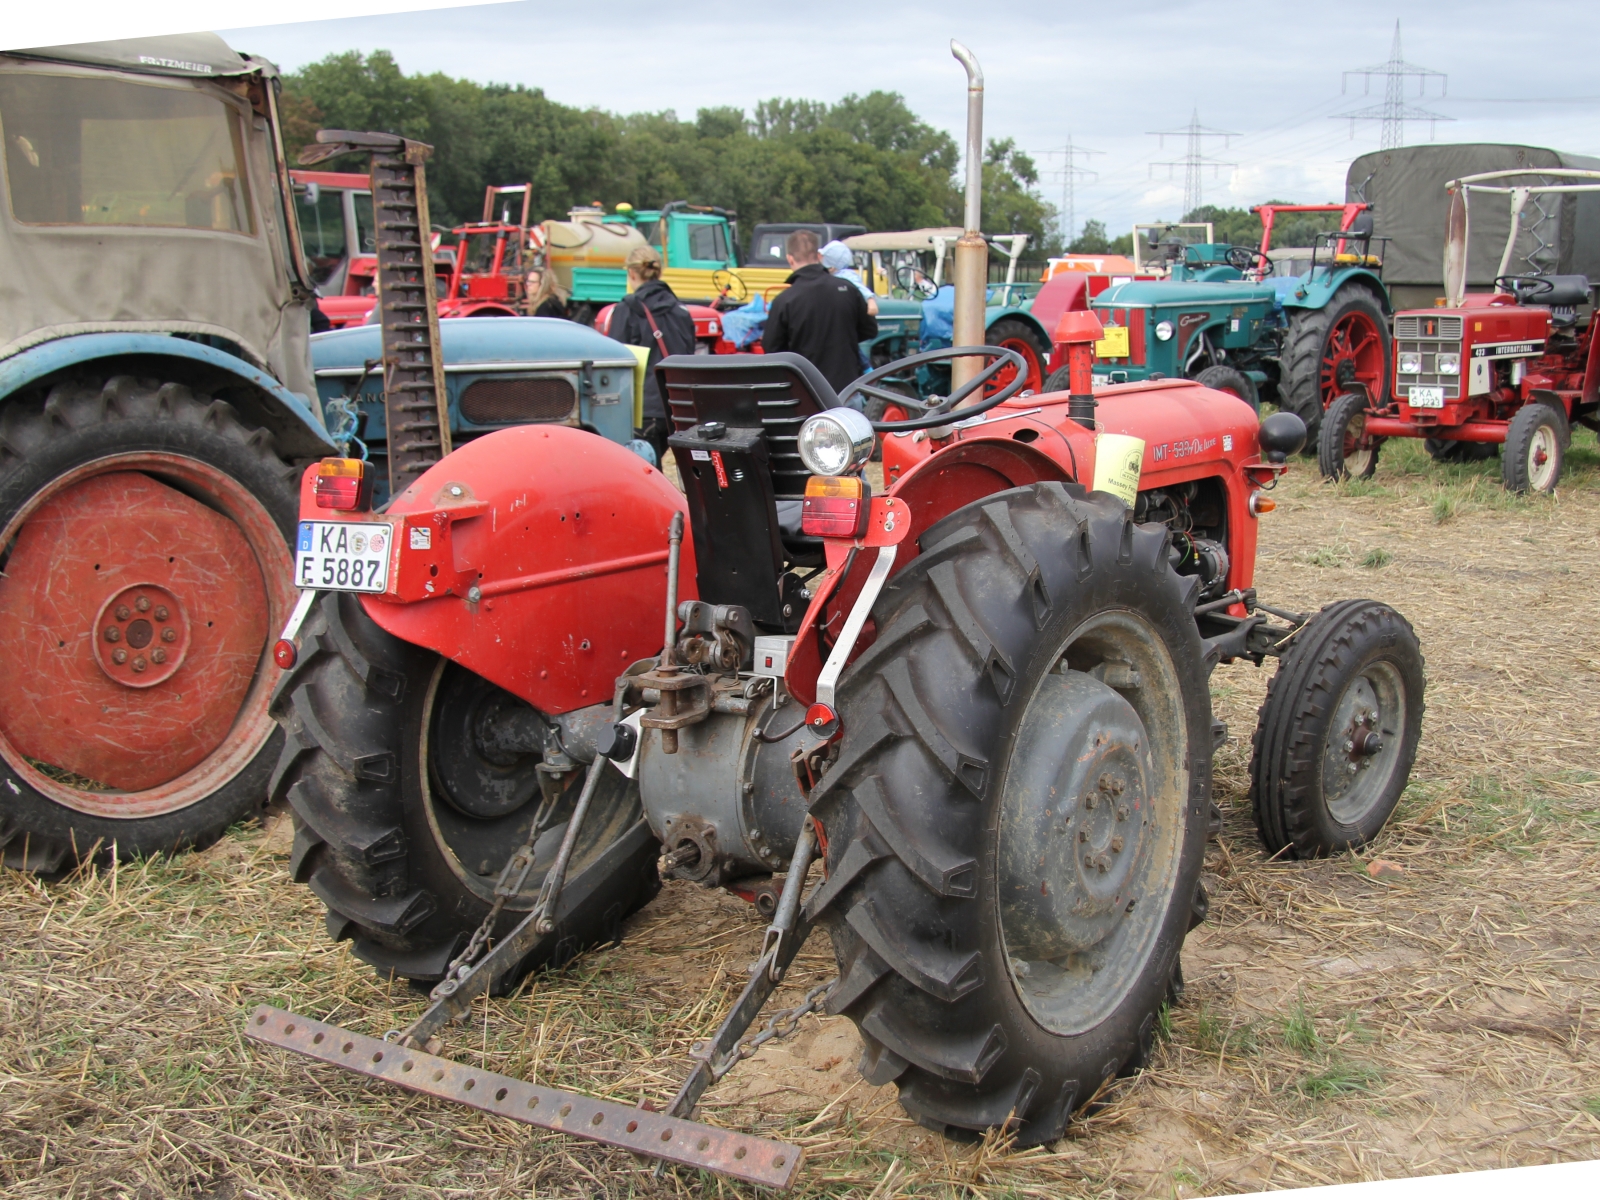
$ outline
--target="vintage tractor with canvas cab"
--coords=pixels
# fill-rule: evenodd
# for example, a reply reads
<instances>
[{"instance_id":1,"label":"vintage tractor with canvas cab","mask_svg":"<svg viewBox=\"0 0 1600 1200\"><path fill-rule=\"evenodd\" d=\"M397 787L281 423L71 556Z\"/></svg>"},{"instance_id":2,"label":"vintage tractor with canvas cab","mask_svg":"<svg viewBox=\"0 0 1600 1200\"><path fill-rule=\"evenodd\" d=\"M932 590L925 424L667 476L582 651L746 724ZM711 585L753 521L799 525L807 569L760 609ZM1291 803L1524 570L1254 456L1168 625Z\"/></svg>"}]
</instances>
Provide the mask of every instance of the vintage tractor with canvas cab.
<instances>
[{"instance_id":1,"label":"vintage tractor with canvas cab","mask_svg":"<svg viewBox=\"0 0 1600 1200\"><path fill-rule=\"evenodd\" d=\"M1434 308L1398 312L1395 317L1395 375L1389 403L1373 403L1363 392L1341 396L1328 411L1317 450L1324 477L1372 476L1383 442L1390 437L1423 438L1435 460L1466 461L1490 457L1500 445L1502 481L1511 492L1552 492L1557 487L1573 423L1600 429L1600 337L1595 336L1594 281L1582 274L1552 274L1525 253L1524 212L1551 197L1600 194L1600 171L1543 168L1493 172L1452 181L1444 260L1447 296ZM1510 196L1511 221L1491 293L1467 293L1471 198L1478 194Z\"/></svg>"},{"instance_id":2,"label":"vintage tractor with canvas cab","mask_svg":"<svg viewBox=\"0 0 1600 1200\"><path fill-rule=\"evenodd\" d=\"M1091 392L1095 318L1078 312L1061 337L1077 365L1072 392L1023 398L1021 356L1000 346L935 350L868 374L838 396L806 361L790 354L670 356L659 367L683 492L620 448L564 427L521 427L487 435L445 457L375 513L359 465L332 458L302 476L300 571L311 582L278 644L284 672L273 703L287 740L272 786L294 811L293 873L328 904L328 929L380 972L434 986L424 1015L382 1041L263 1005L247 1018L252 1039L524 1122L781 1187L795 1179L797 1148L689 1120L703 1091L740 1061L744 1034L815 925L827 927L840 970L801 1004L848 1015L861 1030L863 1076L898 1086L904 1108L926 1126L960 1135L1009 1125L1022 1145L1051 1141L1105 1082L1147 1060L1161 1008L1182 984L1178 949L1208 903L1198 875L1213 820L1210 673L1219 663L1282 657L1257 728L1252 774L1257 820L1270 851L1296 856L1341 852L1376 835L1405 785L1421 730L1423 663L1410 625L1383 603L1345 600L1308 616L1261 604L1251 584L1258 521L1305 428L1292 413L1258 421L1239 399L1181 380ZM440 1035L481 996L606 938L655 892L659 872L770 899L772 918L748 984L665 1112L616 1104L451 1062ZM902 371L955 358L958 387L904 421L873 424L849 402ZM861 473L881 433L894 482L876 496ZM965 292L960 328L982 327L982 287Z\"/></svg>"},{"instance_id":3,"label":"vintage tractor with canvas cab","mask_svg":"<svg viewBox=\"0 0 1600 1200\"><path fill-rule=\"evenodd\" d=\"M11 51L0 56L0 121L4 127L0 327L0 649L7 667L0 695L0 843L7 866L54 872L111 847L126 858L206 843L260 806L283 738L268 715L273 637L295 603L291 556L299 466L334 452L316 403L307 347L314 280L300 250L293 187L282 147L278 72L269 62L237 53L212 34Z\"/></svg>"},{"instance_id":4,"label":"vintage tractor with canvas cab","mask_svg":"<svg viewBox=\"0 0 1600 1200\"><path fill-rule=\"evenodd\" d=\"M1340 205L1262 205L1252 209L1263 221L1260 247L1163 242L1173 253L1167 278L1153 282L1134 281L1103 291L1091 303L1105 323L1109 340L1100 349L1101 370L1107 382L1128 382L1151 378L1193 378L1241 397L1254 406L1264 400L1302 417L1313 439L1326 407L1347 391L1363 391L1381 401L1387 394L1390 357L1389 302L1381 279L1383 238L1373 235L1370 205L1355 203ZM1272 249L1273 224L1278 213L1341 213L1340 228L1317 236L1317 245L1299 255Z\"/></svg>"}]
</instances>

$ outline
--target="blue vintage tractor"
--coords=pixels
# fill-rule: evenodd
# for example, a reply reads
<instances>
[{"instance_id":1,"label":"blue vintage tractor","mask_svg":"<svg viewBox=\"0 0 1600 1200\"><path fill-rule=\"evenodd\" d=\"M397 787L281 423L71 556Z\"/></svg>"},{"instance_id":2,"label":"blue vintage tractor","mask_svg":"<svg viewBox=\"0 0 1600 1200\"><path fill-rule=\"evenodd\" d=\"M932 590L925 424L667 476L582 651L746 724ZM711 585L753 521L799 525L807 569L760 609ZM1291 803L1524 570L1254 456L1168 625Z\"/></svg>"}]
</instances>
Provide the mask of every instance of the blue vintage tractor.
<instances>
[{"instance_id":1,"label":"blue vintage tractor","mask_svg":"<svg viewBox=\"0 0 1600 1200\"><path fill-rule=\"evenodd\" d=\"M1263 400L1298 414L1313 433L1320 425L1324 409L1342 394L1364 390L1379 405L1387 400L1391 362L1390 300L1382 279L1382 248L1387 239L1373 236L1370 204L1261 206L1252 210L1263 219L1263 236L1260 248L1215 244L1155 246L1169 263L1167 279L1122 283L1104 291L1091 302L1106 326L1106 338L1097 347L1097 373L1102 382L1136 381L1155 377L1192 378L1237 395L1258 408ZM1318 235L1314 247L1271 249L1273 218L1284 212L1339 212L1340 229Z\"/></svg>"},{"instance_id":2,"label":"blue vintage tractor","mask_svg":"<svg viewBox=\"0 0 1600 1200\"><path fill-rule=\"evenodd\" d=\"M547 318L503 317L495 319L459 318L439 321L451 445L457 446L498 429L521 424L561 424L585 429L632 448L653 462L655 457L647 442L633 443L633 431L642 424L642 369L630 348L576 322ZM388 439L379 326L360 325L319 335L312 339L312 360L319 398L328 417L330 434L355 455L372 461L377 504L388 496Z\"/></svg>"}]
</instances>

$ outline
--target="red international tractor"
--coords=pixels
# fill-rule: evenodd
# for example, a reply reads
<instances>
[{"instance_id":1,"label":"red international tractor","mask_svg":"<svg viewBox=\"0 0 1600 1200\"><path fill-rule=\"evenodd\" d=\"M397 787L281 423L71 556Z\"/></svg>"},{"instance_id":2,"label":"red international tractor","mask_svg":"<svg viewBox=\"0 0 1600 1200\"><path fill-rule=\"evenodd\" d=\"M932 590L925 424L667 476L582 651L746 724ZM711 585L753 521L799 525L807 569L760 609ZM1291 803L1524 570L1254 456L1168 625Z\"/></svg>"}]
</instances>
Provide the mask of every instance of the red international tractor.
<instances>
[{"instance_id":1,"label":"red international tractor","mask_svg":"<svg viewBox=\"0 0 1600 1200\"><path fill-rule=\"evenodd\" d=\"M1586 274L1550 274L1548 258L1556 249L1526 229L1523 217L1545 197L1600 193L1600 170L1544 169L1493 172L1452 181L1445 257L1447 294L1440 307L1395 314L1395 371L1391 400L1374 404L1369 394L1345 394L1330 406L1318 443L1319 465L1326 478L1373 475L1383 441L1392 437L1423 438L1435 460L1460 461L1487 458L1503 443L1501 467L1503 483L1511 492L1550 492L1556 489L1573 422L1600 429L1600 346L1592 302L1595 284ZM1470 199L1473 194L1510 195L1512 219L1492 292L1467 294ZM1531 239L1527 273L1515 273L1516 258Z\"/></svg>"}]
</instances>

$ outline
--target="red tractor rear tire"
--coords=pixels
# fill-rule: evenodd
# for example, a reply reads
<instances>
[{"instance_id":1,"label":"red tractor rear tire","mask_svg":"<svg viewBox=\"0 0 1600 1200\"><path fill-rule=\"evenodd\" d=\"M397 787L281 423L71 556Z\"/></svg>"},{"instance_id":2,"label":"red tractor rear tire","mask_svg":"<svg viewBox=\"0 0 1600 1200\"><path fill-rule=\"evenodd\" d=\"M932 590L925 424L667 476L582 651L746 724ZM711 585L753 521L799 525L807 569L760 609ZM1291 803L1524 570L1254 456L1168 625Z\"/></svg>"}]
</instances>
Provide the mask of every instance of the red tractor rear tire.
<instances>
[{"instance_id":1,"label":"red tractor rear tire","mask_svg":"<svg viewBox=\"0 0 1600 1200\"><path fill-rule=\"evenodd\" d=\"M266 711L273 678L269 647L293 603L291 544L298 510L295 468L275 454L271 433L245 425L231 405L177 383L125 375L75 376L10 400L0 416L0 651L9 675L0 695L0 840L6 865L51 874L96 853L131 858L210 844L231 824L260 811L280 736Z\"/></svg>"},{"instance_id":2,"label":"red tractor rear tire","mask_svg":"<svg viewBox=\"0 0 1600 1200\"><path fill-rule=\"evenodd\" d=\"M505 863L523 842L537 806L538 755L527 755L510 764L481 758L471 735L450 737L448 764L441 737L461 733L447 723L474 705L509 700L501 690L431 652L409 645L379 628L350 594L324 593L303 626L299 662L280 680L272 708L288 737L271 782L271 796L290 805L296 829L290 871L328 906L327 929L336 940L355 939L354 952L382 976L436 982L492 907L494 886ZM560 965L592 945L620 938L622 920L657 894L659 845L650 836L498 987L505 992L534 966ZM575 851L568 883L640 822L638 786L603 762L604 776ZM538 844L535 867L519 896L508 904L493 934L502 937L531 909L564 825L556 825ZM478 785L458 796L440 780L443 774Z\"/></svg>"},{"instance_id":3,"label":"red tractor rear tire","mask_svg":"<svg viewBox=\"0 0 1600 1200\"><path fill-rule=\"evenodd\" d=\"M1383 407L1387 402L1392 364L1392 343L1388 318L1379 300L1365 287L1347 284L1321 310L1293 309L1280 364L1282 378L1279 388L1282 406L1302 418L1307 428L1309 446L1315 446L1324 411L1342 394L1364 390L1375 407Z\"/></svg>"},{"instance_id":4,"label":"red tractor rear tire","mask_svg":"<svg viewBox=\"0 0 1600 1200\"><path fill-rule=\"evenodd\" d=\"M922 553L891 580L873 610L878 638L849 668L839 687L842 747L811 802L826 835L828 877L811 910L829 928L841 976L827 1007L851 1016L863 1038L862 1074L874 1085L896 1082L903 1106L922 1125L961 1137L1011 1121L1020 1145L1059 1139L1071 1114L1111 1078L1140 1069L1150 1052L1158 1012L1181 983L1178 951L1205 906L1199 880L1210 807L1210 711L1206 669L1192 611L1196 589L1169 567L1165 529L1133 523L1130 509L1112 497L1053 482L1002 492L970 504L921 533Z\"/></svg>"}]
</instances>

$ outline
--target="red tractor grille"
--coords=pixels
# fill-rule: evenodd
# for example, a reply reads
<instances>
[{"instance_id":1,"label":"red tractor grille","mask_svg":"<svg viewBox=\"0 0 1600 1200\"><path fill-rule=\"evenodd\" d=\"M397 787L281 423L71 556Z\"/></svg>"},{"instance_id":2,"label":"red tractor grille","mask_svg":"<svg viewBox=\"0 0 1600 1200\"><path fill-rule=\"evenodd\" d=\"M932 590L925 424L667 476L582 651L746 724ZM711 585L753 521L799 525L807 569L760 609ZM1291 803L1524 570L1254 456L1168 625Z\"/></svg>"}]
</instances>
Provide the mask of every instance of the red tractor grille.
<instances>
[{"instance_id":1,"label":"red tractor grille","mask_svg":"<svg viewBox=\"0 0 1600 1200\"><path fill-rule=\"evenodd\" d=\"M500 425L564 421L574 417L577 399L576 390L568 379L561 377L483 378L470 384L460 398L460 413L465 420L480 425Z\"/></svg>"}]
</instances>

